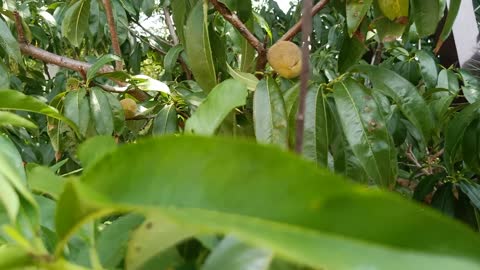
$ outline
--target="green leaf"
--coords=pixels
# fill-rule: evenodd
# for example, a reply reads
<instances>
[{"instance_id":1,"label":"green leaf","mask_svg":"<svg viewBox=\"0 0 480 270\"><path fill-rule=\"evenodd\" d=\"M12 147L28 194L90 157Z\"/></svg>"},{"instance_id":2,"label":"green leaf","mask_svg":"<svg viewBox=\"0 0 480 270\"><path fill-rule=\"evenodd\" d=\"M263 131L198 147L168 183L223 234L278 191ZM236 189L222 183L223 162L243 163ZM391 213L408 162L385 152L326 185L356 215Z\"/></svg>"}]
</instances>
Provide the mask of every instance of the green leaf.
<instances>
[{"instance_id":1,"label":"green leaf","mask_svg":"<svg viewBox=\"0 0 480 270\"><path fill-rule=\"evenodd\" d=\"M34 256L32 256L31 252L17 246L11 245L0 245L0 269L10 270L29 269L28 267L34 266Z\"/></svg>"},{"instance_id":2,"label":"green leaf","mask_svg":"<svg viewBox=\"0 0 480 270\"><path fill-rule=\"evenodd\" d=\"M10 88L10 73L9 69L4 63L0 63L0 89L5 89Z\"/></svg>"},{"instance_id":3,"label":"green leaf","mask_svg":"<svg viewBox=\"0 0 480 270\"><path fill-rule=\"evenodd\" d=\"M262 143L279 145L281 148L288 149L288 115L286 109L285 103L278 85L273 78L267 77L258 83L257 87L254 93L253 115L254 119L255 135L258 142Z\"/></svg>"},{"instance_id":4,"label":"green leaf","mask_svg":"<svg viewBox=\"0 0 480 270\"><path fill-rule=\"evenodd\" d=\"M18 42L17 41L12 34L7 24L1 18L0 21L0 33L2 33L0 36L0 48L2 48L5 52L8 57L10 57L16 61L19 65L23 65L22 57L21 54Z\"/></svg>"},{"instance_id":5,"label":"green leaf","mask_svg":"<svg viewBox=\"0 0 480 270\"><path fill-rule=\"evenodd\" d=\"M177 117L176 108L175 104L170 104L161 109L157 116L155 118L153 123L152 132L153 135L161 135L172 134L177 133L178 129Z\"/></svg>"},{"instance_id":6,"label":"green leaf","mask_svg":"<svg viewBox=\"0 0 480 270\"><path fill-rule=\"evenodd\" d=\"M480 111L480 101L476 102L467 106L461 111L454 116L449 122L446 128L445 133L445 145L444 160L446 164L447 169L451 174L455 174L454 165L457 160L457 153L461 145L466 130L473 120L479 116Z\"/></svg>"},{"instance_id":7,"label":"green leaf","mask_svg":"<svg viewBox=\"0 0 480 270\"><path fill-rule=\"evenodd\" d=\"M66 94L64 101L64 115L71 120L78 126L79 130L83 136L86 136L87 130L89 126L90 120L90 106L88 98L86 95L87 91L83 88L77 90L71 91Z\"/></svg>"},{"instance_id":8,"label":"green leaf","mask_svg":"<svg viewBox=\"0 0 480 270\"><path fill-rule=\"evenodd\" d=\"M151 91L162 92L167 94L171 94L170 88L164 83L148 76L147 75L139 74L140 75L135 75L130 77L129 82L133 84L141 90L146 91Z\"/></svg>"},{"instance_id":9,"label":"green leaf","mask_svg":"<svg viewBox=\"0 0 480 270\"><path fill-rule=\"evenodd\" d=\"M254 91L256 88L259 81L253 74L239 71L235 70L227 63L228 72L234 79L243 83L246 85L248 90Z\"/></svg>"},{"instance_id":10,"label":"green leaf","mask_svg":"<svg viewBox=\"0 0 480 270\"><path fill-rule=\"evenodd\" d=\"M231 236L228 236L222 240L219 245L215 247L206 260L201 270L223 270L227 269L232 270L268 270L273 254L267 250L252 247L242 242Z\"/></svg>"},{"instance_id":11,"label":"green leaf","mask_svg":"<svg viewBox=\"0 0 480 270\"><path fill-rule=\"evenodd\" d=\"M418 64L419 64L422 76L426 86L429 88L433 88L436 86L438 77L438 73L437 66L435 60L432 55L427 52L423 50L420 50L415 53L418 60Z\"/></svg>"},{"instance_id":12,"label":"green leaf","mask_svg":"<svg viewBox=\"0 0 480 270\"><path fill-rule=\"evenodd\" d=\"M87 140L80 145L78 149L78 157L80 160L82 165L85 169L94 164L99 160L109 153L116 149L117 145L113 137L109 136L96 136Z\"/></svg>"},{"instance_id":13,"label":"green leaf","mask_svg":"<svg viewBox=\"0 0 480 270\"><path fill-rule=\"evenodd\" d=\"M164 67L166 72L171 73L173 72L175 66L180 55L183 50L183 45L179 44L170 49L164 58Z\"/></svg>"},{"instance_id":14,"label":"green leaf","mask_svg":"<svg viewBox=\"0 0 480 270\"><path fill-rule=\"evenodd\" d=\"M246 39L241 36L241 35L235 27L234 30L240 37L240 45L239 43L240 49L241 58L240 67L240 71L245 72L251 72L255 71L255 67L256 61L255 62L256 51ZM255 20L251 19L246 22L247 29L251 31L255 30L254 29L254 21Z\"/></svg>"},{"instance_id":15,"label":"green leaf","mask_svg":"<svg viewBox=\"0 0 480 270\"><path fill-rule=\"evenodd\" d=\"M190 6L189 1L177 1L173 0L175 1L171 1L172 15L174 23L181 44L185 44L185 33L184 26L187 20L188 15L191 10Z\"/></svg>"},{"instance_id":16,"label":"green leaf","mask_svg":"<svg viewBox=\"0 0 480 270\"><path fill-rule=\"evenodd\" d=\"M460 181L458 184L460 188L468 197L474 206L478 209L480 209L480 185L476 183L467 181Z\"/></svg>"},{"instance_id":17,"label":"green leaf","mask_svg":"<svg viewBox=\"0 0 480 270\"><path fill-rule=\"evenodd\" d=\"M408 81L396 73L392 71L382 68L366 65L359 65L352 69L367 74L374 87L380 90L394 101L408 120L421 132L425 141L430 139L430 134L432 133L434 120L431 112L425 101L416 88Z\"/></svg>"},{"instance_id":18,"label":"green leaf","mask_svg":"<svg viewBox=\"0 0 480 270\"><path fill-rule=\"evenodd\" d=\"M90 0L81 0L79 1L75 1L66 11L64 15L62 23L61 28L62 35L68 39L75 47L80 47L82 41L85 34L89 28L89 21L88 19L90 15Z\"/></svg>"},{"instance_id":19,"label":"green leaf","mask_svg":"<svg viewBox=\"0 0 480 270\"><path fill-rule=\"evenodd\" d=\"M469 169L478 174L480 173L480 137L479 128L480 120L476 119L468 126L463 135L462 150L463 148L463 161L467 164Z\"/></svg>"},{"instance_id":20,"label":"green leaf","mask_svg":"<svg viewBox=\"0 0 480 270\"><path fill-rule=\"evenodd\" d=\"M463 82L462 90L465 96L465 97L469 103L475 103L475 102L480 100L480 82L478 78L472 75L466 71L464 70L460 70L460 75L462 76Z\"/></svg>"},{"instance_id":21,"label":"green leaf","mask_svg":"<svg viewBox=\"0 0 480 270\"><path fill-rule=\"evenodd\" d=\"M11 185L4 175L0 171L0 202L7 213L11 223L15 224L17 216L19 212L20 208L20 200L15 190Z\"/></svg>"},{"instance_id":22,"label":"green leaf","mask_svg":"<svg viewBox=\"0 0 480 270\"><path fill-rule=\"evenodd\" d=\"M396 152L393 140L388 132L385 120L376 101L372 95L371 91L359 83L352 79L347 79L334 85L334 95L335 101L345 135L355 155L360 161L367 174L371 177L376 184L384 188L390 188L396 182L397 172L397 165Z\"/></svg>"},{"instance_id":23,"label":"green leaf","mask_svg":"<svg viewBox=\"0 0 480 270\"><path fill-rule=\"evenodd\" d=\"M88 69L87 73L87 77L86 86L87 84L88 86L92 79L96 77L98 71L108 63L114 61L121 61L122 59L118 56L110 54L106 54L108 55L104 55L101 57Z\"/></svg>"},{"instance_id":24,"label":"green leaf","mask_svg":"<svg viewBox=\"0 0 480 270\"><path fill-rule=\"evenodd\" d=\"M117 136L118 135L122 134L124 130L126 125L125 120L125 114L123 108L120 103L118 99L111 93L104 93L107 98L110 105L112 111L114 130Z\"/></svg>"},{"instance_id":25,"label":"green leaf","mask_svg":"<svg viewBox=\"0 0 480 270\"><path fill-rule=\"evenodd\" d=\"M379 8L386 17L392 21L402 17L408 17L409 9L409 1L407 0L377 0Z\"/></svg>"},{"instance_id":26,"label":"green leaf","mask_svg":"<svg viewBox=\"0 0 480 270\"><path fill-rule=\"evenodd\" d=\"M361 41L355 36L350 38L346 38L343 44L339 54L338 65L338 69L340 73L344 73L351 67L358 63L358 62L362 57L367 50L365 44Z\"/></svg>"},{"instance_id":27,"label":"green leaf","mask_svg":"<svg viewBox=\"0 0 480 270\"><path fill-rule=\"evenodd\" d=\"M455 213L455 198L453 192L453 186L451 182L447 182L436 190L432 199L432 207L436 208L437 209L446 215L451 216L449 217L454 217Z\"/></svg>"},{"instance_id":28,"label":"green leaf","mask_svg":"<svg viewBox=\"0 0 480 270\"><path fill-rule=\"evenodd\" d=\"M144 218L140 216L132 214L123 216L115 220L103 230L101 232L96 240L95 244L97 253L103 266L108 269L112 269L119 265L125 258L129 239L132 235L133 230L137 228L142 222Z\"/></svg>"},{"instance_id":29,"label":"green leaf","mask_svg":"<svg viewBox=\"0 0 480 270\"><path fill-rule=\"evenodd\" d=\"M4 111L0 111L0 127L11 125L12 126L19 127L23 127L31 129L36 129L38 128L36 124L16 114L9 112Z\"/></svg>"},{"instance_id":30,"label":"green leaf","mask_svg":"<svg viewBox=\"0 0 480 270\"><path fill-rule=\"evenodd\" d=\"M90 89L90 109L95 126L95 128L99 135L111 135L114 129L113 120L113 116L111 108L105 93L98 87L94 87Z\"/></svg>"},{"instance_id":31,"label":"green leaf","mask_svg":"<svg viewBox=\"0 0 480 270\"><path fill-rule=\"evenodd\" d=\"M426 37L431 35L435 33L437 26L438 21L439 23L440 17L440 0L412 0L411 3L412 3L413 19L415 23L416 29L420 37Z\"/></svg>"},{"instance_id":32,"label":"green leaf","mask_svg":"<svg viewBox=\"0 0 480 270\"><path fill-rule=\"evenodd\" d=\"M28 171L27 176L29 187L32 191L38 194L46 195L51 198L57 200L63 190L65 182L64 179L58 176L49 168L41 166L38 166Z\"/></svg>"},{"instance_id":33,"label":"green leaf","mask_svg":"<svg viewBox=\"0 0 480 270\"><path fill-rule=\"evenodd\" d=\"M186 121L185 130L186 133L191 133L205 135L213 135L215 131L224 119L234 108L245 105L248 92L246 86L242 83L233 79L229 79L216 86L210 93L202 104L198 108L192 116Z\"/></svg>"},{"instance_id":34,"label":"green leaf","mask_svg":"<svg viewBox=\"0 0 480 270\"><path fill-rule=\"evenodd\" d=\"M238 14L238 16L242 22L245 22L251 18L252 14L252 1L250 0L222 0L218 1L221 2L225 4L229 10Z\"/></svg>"},{"instance_id":35,"label":"green leaf","mask_svg":"<svg viewBox=\"0 0 480 270\"><path fill-rule=\"evenodd\" d=\"M329 125L331 121L331 117L327 103L326 97L323 93L323 87L315 87L310 89L307 94L304 127L304 134L302 154L307 158L325 167L328 165L329 144L331 139L329 135ZM296 115L296 109L293 113Z\"/></svg>"},{"instance_id":36,"label":"green leaf","mask_svg":"<svg viewBox=\"0 0 480 270\"><path fill-rule=\"evenodd\" d=\"M57 232L62 240L56 251L63 250L63 244L70 234L84 222L94 217L114 212L131 210L148 211L178 225L199 230L206 234L217 233L230 234L242 241L271 251L283 258L315 268L347 270L361 268L366 265L375 269L451 269L468 270L479 268L480 236L463 225L445 217L428 208L424 208L395 194L349 183L325 169L319 169L314 165L282 150L249 142L220 138L184 137L162 137L140 141L135 144L123 146L84 172L80 181L69 182L59 201L57 211ZM178 169L178 160L182 160L182 169ZM131 166L132 157L136 160L135 166Z\"/></svg>"},{"instance_id":37,"label":"green leaf","mask_svg":"<svg viewBox=\"0 0 480 270\"><path fill-rule=\"evenodd\" d=\"M130 239L128 246L126 258L126 269L144 269L144 265L157 254L165 251L177 243L194 235L194 233L189 226L183 226L164 217L164 216L153 213L147 215L145 222L135 230Z\"/></svg>"},{"instance_id":38,"label":"green leaf","mask_svg":"<svg viewBox=\"0 0 480 270\"><path fill-rule=\"evenodd\" d=\"M439 49L439 47L447 39L450 34L452 30L455 19L457 16L460 8L461 2L463 0L451 0L449 6L448 14L444 25L438 41L437 46L435 50Z\"/></svg>"},{"instance_id":39,"label":"green leaf","mask_svg":"<svg viewBox=\"0 0 480 270\"><path fill-rule=\"evenodd\" d=\"M0 166L1 170L0 173L20 195L34 207L37 208L37 204L32 193L28 189L26 185L27 181L22 159L17 149L13 143L4 135L0 133Z\"/></svg>"},{"instance_id":40,"label":"green leaf","mask_svg":"<svg viewBox=\"0 0 480 270\"><path fill-rule=\"evenodd\" d=\"M188 18L185 29L185 48L188 59L188 62L198 84L207 93L213 89L217 83L216 73L209 39L207 14L208 4L204 6L204 1L198 1L197 3L191 12Z\"/></svg>"},{"instance_id":41,"label":"green leaf","mask_svg":"<svg viewBox=\"0 0 480 270\"><path fill-rule=\"evenodd\" d=\"M75 123L66 117L65 117L56 109L31 96L28 96L18 91L14 90L0 90L0 109L15 110L19 110L26 111L43 114L50 117L60 120L68 124L77 135L80 136L79 130Z\"/></svg>"},{"instance_id":42,"label":"green leaf","mask_svg":"<svg viewBox=\"0 0 480 270\"><path fill-rule=\"evenodd\" d=\"M363 19L367 12L370 8L372 4L373 0L347 0L346 3L347 24L348 32L349 36L352 37L354 32L355 32L360 25Z\"/></svg>"}]
</instances>

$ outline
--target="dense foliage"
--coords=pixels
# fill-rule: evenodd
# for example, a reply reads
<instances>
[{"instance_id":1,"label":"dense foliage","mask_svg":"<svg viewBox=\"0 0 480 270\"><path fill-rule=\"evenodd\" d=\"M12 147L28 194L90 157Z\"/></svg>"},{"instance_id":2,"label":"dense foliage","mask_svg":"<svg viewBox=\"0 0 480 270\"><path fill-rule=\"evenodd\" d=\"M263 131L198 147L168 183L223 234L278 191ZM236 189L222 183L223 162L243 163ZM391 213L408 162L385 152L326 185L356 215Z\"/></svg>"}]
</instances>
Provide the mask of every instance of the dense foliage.
<instances>
[{"instance_id":1,"label":"dense foliage","mask_svg":"<svg viewBox=\"0 0 480 270\"><path fill-rule=\"evenodd\" d=\"M450 34L460 0L450 0L450 11L441 26L446 4L441 0L316 0L310 50L309 80L302 134L295 129L301 100L297 58L292 59L296 72L276 72L272 67L290 68L283 57L267 56L267 49L287 39L300 46L301 40L295 26L301 19L301 2L284 12L274 0L114 0L28 1L0 0L0 149L0 269L250 269L254 270L321 269L476 269L480 267L480 180L480 80L465 70L442 66L435 53ZM301 153L292 153L299 133L302 144Z\"/></svg>"}]
</instances>

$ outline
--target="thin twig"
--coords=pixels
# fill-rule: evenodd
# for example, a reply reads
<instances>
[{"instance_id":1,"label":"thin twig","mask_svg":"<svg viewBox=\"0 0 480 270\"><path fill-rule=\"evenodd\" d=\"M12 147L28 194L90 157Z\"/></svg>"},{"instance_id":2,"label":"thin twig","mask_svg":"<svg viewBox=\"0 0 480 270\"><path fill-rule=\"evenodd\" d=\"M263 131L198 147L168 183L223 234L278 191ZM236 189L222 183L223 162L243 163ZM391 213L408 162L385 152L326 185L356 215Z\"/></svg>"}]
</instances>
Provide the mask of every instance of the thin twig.
<instances>
[{"instance_id":1,"label":"thin twig","mask_svg":"<svg viewBox=\"0 0 480 270\"><path fill-rule=\"evenodd\" d=\"M415 156L412 149L412 145L409 145L406 152L406 156L415 166L416 167L422 171L422 174L426 175L430 175L433 173L428 170L428 169L421 165L417 158Z\"/></svg>"},{"instance_id":2,"label":"thin twig","mask_svg":"<svg viewBox=\"0 0 480 270\"><path fill-rule=\"evenodd\" d=\"M302 30L302 21L299 21L280 38L280 41L286 41L290 40L297 34ZM329 3L329 0L322 0L316 4L311 10L311 16L313 17Z\"/></svg>"},{"instance_id":3,"label":"thin twig","mask_svg":"<svg viewBox=\"0 0 480 270\"><path fill-rule=\"evenodd\" d=\"M164 7L163 10L164 12L165 22L168 28L174 45L178 45L179 43L179 39L176 33L174 25L172 21L170 13L168 9L168 7Z\"/></svg>"},{"instance_id":4,"label":"thin twig","mask_svg":"<svg viewBox=\"0 0 480 270\"><path fill-rule=\"evenodd\" d=\"M136 20L132 19L133 22L138 26L145 32L156 39L157 42L162 43L170 47L174 46L175 45L163 39L158 37L158 36L154 34L149 30L147 29Z\"/></svg>"},{"instance_id":5,"label":"thin twig","mask_svg":"<svg viewBox=\"0 0 480 270\"><path fill-rule=\"evenodd\" d=\"M112 7L110 0L103 0L103 4L105 9L108 25L110 30L112 45L113 50L116 55L121 57L122 53L120 47L119 41L113 14ZM116 60L115 71L119 71L123 70L123 64L122 60L118 60L117 62Z\"/></svg>"},{"instance_id":6,"label":"thin twig","mask_svg":"<svg viewBox=\"0 0 480 270\"><path fill-rule=\"evenodd\" d=\"M310 45L310 41L312 30L312 19L313 15L311 12L313 4L313 0L303 0L302 19L301 18L302 26L302 66L300 88L299 102L299 106L296 118L296 144L295 149L298 154L302 153L303 147L304 123L305 118L306 100L309 78L309 67Z\"/></svg>"}]
</instances>

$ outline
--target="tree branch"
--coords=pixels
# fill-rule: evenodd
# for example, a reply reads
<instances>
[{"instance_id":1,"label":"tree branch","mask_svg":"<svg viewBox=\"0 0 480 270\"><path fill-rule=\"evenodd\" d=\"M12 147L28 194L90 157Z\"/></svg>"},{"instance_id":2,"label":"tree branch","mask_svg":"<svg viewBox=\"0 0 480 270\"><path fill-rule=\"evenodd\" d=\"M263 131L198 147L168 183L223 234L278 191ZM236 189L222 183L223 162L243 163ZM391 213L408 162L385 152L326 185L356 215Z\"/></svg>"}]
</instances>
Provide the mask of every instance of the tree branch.
<instances>
[{"instance_id":1,"label":"tree branch","mask_svg":"<svg viewBox=\"0 0 480 270\"><path fill-rule=\"evenodd\" d=\"M249 43L259 54L265 51L265 47L248 29L238 17L237 15L233 13L222 3L218 2L218 0L209 0L215 8L226 20L232 24Z\"/></svg>"},{"instance_id":2,"label":"tree branch","mask_svg":"<svg viewBox=\"0 0 480 270\"><path fill-rule=\"evenodd\" d=\"M301 154L303 150L304 124L305 120L306 100L310 73L309 68L310 45L310 41L312 30L312 18L314 14L311 12L313 4L312 0L303 0L302 23L302 66L300 86L299 102L299 106L298 111L296 117L296 142L295 149L298 154Z\"/></svg>"},{"instance_id":3,"label":"tree branch","mask_svg":"<svg viewBox=\"0 0 480 270\"><path fill-rule=\"evenodd\" d=\"M173 41L174 46L179 44L179 39L176 33L173 22L172 21L170 13L167 7L164 7L163 9L165 18L165 22L168 28Z\"/></svg>"},{"instance_id":4,"label":"tree branch","mask_svg":"<svg viewBox=\"0 0 480 270\"><path fill-rule=\"evenodd\" d=\"M112 45L113 50L116 55L121 57L122 55L118 38L118 36L115 23L110 0L103 0L103 4L105 9L108 25L110 30ZM123 70L123 63L121 60L117 61L116 60L115 71L119 71Z\"/></svg>"},{"instance_id":5,"label":"tree branch","mask_svg":"<svg viewBox=\"0 0 480 270\"><path fill-rule=\"evenodd\" d=\"M290 40L297 34L302 30L302 23L304 15L303 17L302 15L302 19L298 22L282 36L279 40L282 41L288 41ZM322 0L316 4L311 10L311 17L315 16L318 12L324 8L329 2L329 0Z\"/></svg>"}]
</instances>

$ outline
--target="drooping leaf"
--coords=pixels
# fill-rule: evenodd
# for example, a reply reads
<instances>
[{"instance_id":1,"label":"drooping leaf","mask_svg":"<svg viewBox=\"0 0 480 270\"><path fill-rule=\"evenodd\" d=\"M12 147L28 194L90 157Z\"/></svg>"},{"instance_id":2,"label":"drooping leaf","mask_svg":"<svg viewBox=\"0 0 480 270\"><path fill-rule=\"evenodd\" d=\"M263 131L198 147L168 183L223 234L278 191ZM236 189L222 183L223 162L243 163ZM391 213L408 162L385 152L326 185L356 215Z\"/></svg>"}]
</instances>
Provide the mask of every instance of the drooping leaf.
<instances>
[{"instance_id":1,"label":"drooping leaf","mask_svg":"<svg viewBox=\"0 0 480 270\"><path fill-rule=\"evenodd\" d=\"M469 103L475 103L475 102L480 100L480 80L466 71L461 69L460 73L462 77L463 81L463 85L462 90L465 96L465 97Z\"/></svg>"},{"instance_id":2,"label":"drooping leaf","mask_svg":"<svg viewBox=\"0 0 480 270\"><path fill-rule=\"evenodd\" d=\"M480 185L474 182L460 181L458 185L459 185L460 189L466 194L474 206L478 209L480 209Z\"/></svg>"},{"instance_id":3,"label":"drooping leaf","mask_svg":"<svg viewBox=\"0 0 480 270\"><path fill-rule=\"evenodd\" d=\"M436 86L438 77L438 72L435 60L432 55L431 55L425 51L421 50L416 52L416 57L418 58L418 62L423 79L425 83L428 88L433 88Z\"/></svg>"},{"instance_id":4,"label":"drooping leaf","mask_svg":"<svg viewBox=\"0 0 480 270\"><path fill-rule=\"evenodd\" d=\"M389 188L395 183L397 175L397 167L396 152L393 140L387 130L386 122L379 109L378 105L373 97L371 92L353 79L347 79L334 85L334 98L346 138L352 148L353 152L359 160L367 173L374 181L378 185L385 188Z\"/></svg>"},{"instance_id":5,"label":"drooping leaf","mask_svg":"<svg viewBox=\"0 0 480 270\"><path fill-rule=\"evenodd\" d=\"M8 26L5 22L4 20L0 19L0 33L2 33L0 36L0 47L4 50L8 57L11 57L16 62L21 65L23 65L23 63L19 46L17 41L10 31L9 27Z\"/></svg>"},{"instance_id":6,"label":"drooping leaf","mask_svg":"<svg viewBox=\"0 0 480 270\"><path fill-rule=\"evenodd\" d=\"M190 6L189 1L177 1L173 0L175 1L171 1L172 15L174 23L175 24L177 33L181 44L185 45L185 33L184 26L186 23L188 15L191 10Z\"/></svg>"},{"instance_id":7,"label":"drooping leaf","mask_svg":"<svg viewBox=\"0 0 480 270\"><path fill-rule=\"evenodd\" d=\"M210 93L207 98L198 108L192 116L186 121L185 132L189 133L205 135L213 135L215 131L224 119L234 108L245 105L248 92L246 86L237 80L229 79L216 86Z\"/></svg>"},{"instance_id":8,"label":"drooping leaf","mask_svg":"<svg viewBox=\"0 0 480 270\"><path fill-rule=\"evenodd\" d=\"M90 109L94 122L95 128L99 135L112 135L114 128L113 121L113 117L111 108L105 93L98 87L94 87L90 89Z\"/></svg>"},{"instance_id":9,"label":"drooping leaf","mask_svg":"<svg viewBox=\"0 0 480 270\"><path fill-rule=\"evenodd\" d=\"M80 181L70 182L60 200L56 217L57 231L61 240L57 250L63 250L64 239L90 217L126 210L153 211L157 215L180 226L197 229L205 233L226 233L255 246L267 249L290 261L316 268L348 270L366 265L380 269L423 269L427 266L433 269L455 269L468 270L477 268L480 264L478 257L480 237L472 231L452 220L444 217L428 208L423 208L394 194L351 184L325 169L319 169L291 154L277 149L247 142L214 138L188 137L161 137L123 146L86 171ZM136 158L136 166L131 168L131 156ZM182 167L178 168L177 156L182 159ZM452 238L441 237L448 234L456 236ZM236 192L226 192L226 187ZM119 169L112 171L112 165ZM270 207L273 200L276 207Z\"/></svg>"},{"instance_id":10,"label":"drooping leaf","mask_svg":"<svg viewBox=\"0 0 480 270\"><path fill-rule=\"evenodd\" d=\"M20 209L20 200L15 190L10 183L6 178L0 171L0 202L1 206L0 209L4 209L8 215L11 223L14 224Z\"/></svg>"},{"instance_id":11,"label":"drooping leaf","mask_svg":"<svg viewBox=\"0 0 480 270\"><path fill-rule=\"evenodd\" d=\"M4 111L0 111L0 127L11 125L12 126L19 127L23 127L27 128L34 129L38 128L37 125L29 120L18 115L13 113Z\"/></svg>"},{"instance_id":12,"label":"drooping leaf","mask_svg":"<svg viewBox=\"0 0 480 270\"><path fill-rule=\"evenodd\" d=\"M437 26L438 21L439 23L440 17L440 0L411 0L412 5L413 19L415 23L416 29L420 37L426 37L435 33Z\"/></svg>"},{"instance_id":13,"label":"drooping leaf","mask_svg":"<svg viewBox=\"0 0 480 270\"><path fill-rule=\"evenodd\" d=\"M183 50L183 45L180 44L173 47L169 50L165 56L164 61L164 67L166 72L171 73L173 72L175 66L180 55Z\"/></svg>"},{"instance_id":14,"label":"drooping leaf","mask_svg":"<svg viewBox=\"0 0 480 270\"><path fill-rule=\"evenodd\" d=\"M445 133L445 147L444 158L447 168L450 173L454 173L454 165L457 160L457 153L461 145L465 131L472 121L479 116L480 110L480 101L469 105L457 114L454 118L450 120L446 128Z\"/></svg>"},{"instance_id":15,"label":"drooping leaf","mask_svg":"<svg viewBox=\"0 0 480 270\"><path fill-rule=\"evenodd\" d=\"M28 269L28 267L32 267L34 264L34 259L32 255L29 251L22 248L18 246L12 245L0 245L0 269L12 270L19 269Z\"/></svg>"},{"instance_id":16,"label":"drooping leaf","mask_svg":"<svg viewBox=\"0 0 480 270\"><path fill-rule=\"evenodd\" d=\"M370 8L372 4L373 0L346 0L346 5L347 23L348 33L351 38L353 34L357 29L360 25L363 19L367 12Z\"/></svg>"},{"instance_id":17,"label":"drooping leaf","mask_svg":"<svg viewBox=\"0 0 480 270\"><path fill-rule=\"evenodd\" d=\"M458 14L462 0L451 0L449 5L448 14L444 24L443 27L442 31L436 45L435 52L439 51L443 43L447 39L451 32L453 27L453 25Z\"/></svg>"},{"instance_id":18,"label":"drooping leaf","mask_svg":"<svg viewBox=\"0 0 480 270\"><path fill-rule=\"evenodd\" d=\"M441 212L448 216L453 217L455 214L455 198L453 192L453 186L451 182L448 182L441 186L436 190L432 199L432 206L437 209Z\"/></svg>"},{"instance_id":19,"label":"drooping leaf","mask_svg":"<svg viewBox=\"0 0 480 270\"><path fill-rule=\"evenodd\" d=\"M110 54L106 54L108 55L104 55L101 57L88 69L87 74L87 78L86 85L89 85L89 83L92 79L96 77L97 72L107 64L113 61L121 61L122 59L118 56Z\"/></svg>"},{"instance_id":20,"label":"drooping leaf","mask_svg":"<svg viewBox=\"0 0 480 270\"><path fill-rule=\"evenodd\" d=\"M69 125L76 134L80 135L78 128L75 123L66 117L65 117L54 108L33 97L24 94L18 91L12 90L0 90L0 108L2 109L27 111L42 114L62 121Z\"/></svg>"},{"instance_id":21,"label":"drooping leaf","mask_svg":"<svg viewBox=\"0 0 480 270\"><path fill-rule=\"evenodd\" d=\"M115 134L118 135L122 134L124 130L126 125L125 122L125 114L124 110L119 101L112 93L104 93L107 98L110 105L112 111L114 130Z\"/></svg>"},{"instance_id":22,"label":"drooping leaf","mask_svg":"<svg viewBox=\"0 0 480 270\"><path fill-rule=\"evenodd\" d=\"M366 51L366 47L363 43L358 37L354 36L350 38L346 38L344 42L340 51L338 63L338 70L342 73L347 71L351 67L358 63L358 62L362 57Z\"/></svg>"},{"instance_id":23,"label":"drooping leaf","mask_svg":"<svg viewBox=\"0 0 480 270\"><path fill-rule=\"evenodd\" d=\"M177 132L178 130L177 116L176 107L173 103L165 106L158 114L155 118L153 123L152 132L153 135L162 135L173 134Z\"/></svg>"},{"instance_id":24,"label":"drooping leaf","mask_svg":"<svg viewBox=\"0 0 480 270\"><path fill-rule=\"evenodd\" d=\"M329 129L331 118L326 98L321 87L315 87L310 89L308 93L307 92L304 126L304 134L302 154L309 159L310 159L327 168L328 163L329 145L331 141ZM296 109L293 113L296 115Z\"/></svg>"},{"instance_id":25,"label":"drooping leaf","mask_svg":"<svg viewBox=\"0 0 480 270\"><path fill-rule=\"evenodd\" d=\"M468 126L463 135L462 147L463 161L467 164L469 169L476 173L480 173L480 132L479 128L480 120L476 119Z\"/></svg>"},{"instance_id":26,"label":"drooping leaf","mask_svg":"<svg viewBox=\"0 0 480 270\"><path fill-rule=\"evenodd\" d=\"M255 135L258 142L270 144L275 144L285 149L288 149L288 116L283 98L278 85L273 78L267 77L258 83L257 87L254 94L253 114L255 130Z\"/></svg>"},{"instance_id":27,"label":"drooping leaf","mask_svg":"<svg viewBox=\"0 0 480 270\"><path fill-rule=\"evenodd\" d=\"M404 115L422 134L425 141L429 139L432 131L434 122L432 114L423 98L415 87L408 81L393 71L378 67L365 65L359 65L353 69L367 74L369 78L372 82L375 88L381 90L397 104Z\"/></svg>"},{"instance_id":28,"label":"drooping leaf","mask_svg":"<svg viewBox=\"0 0 480 270\"><path fill-rule=\"evenodd\" d=\"M185 32L185 48L188 58L188 62L197 82L204 91L208 93L215 87L217 80L208 32L208 26L207 13L208 5L204 7L204 1L198 1L197 3L190 13L190 14L186 23Z\"/></svg>"},{"instance_id":29,"label":"drooping leaf","mask_svg":"<svg viewBox=\"0 0 480 270\"><path fill-rule=\"evenodd\" d=\"M59 196L63 190L64 183L65 183L64 179L58 176L49 168L41 166L38 166L28 171L27 176L29 187L33 191L39 194L45 195L53 199L57 200Z\"/></svg>"},{"instance_id":30,"label":"drooping leaf","mask_svg":"<svg viewBox=\"0 0 480 270\"><path fill-rule=\"evenodd\" d=\"M239 71L235 70L227 63L227 66L230 76L236 80L240 81L246 85L248 90L254 91L256 88L259 81L253 74Z\"/></svg>"},{"instance_id":31,"label":"drooping leaf","mask_svg":"<svg viewBox=\"0 0 480 270\"><path fill-rule=\"evenodd\" d=\"M83 136L85 136L90 122L90 106L88 98L86 95L86 89L82 88L80 89L71 91L66 94L64 101L64 115L71 120L78 126L79 130Z\"/></svg>"},{"instance_id":32,"label":"drooping leaf","mask_svg":"<svg viewBox=\"0 0 480 270\"><path fill-rule=\"evenodd\" d=\"M409 1L407 0L377 0L379 8L386 17L392 21L402 17L408 17L409 9Z\"/></svg>"},{"instance_id":33,"label":"drooping leaf","mask_svg":"<svg viewBox=\"0 0 480 270\"><path fill-rule=\"evenodd\" d=\"M68 8L64 15L62 23L61 28L62 35L68 39L74 46L79 47L83 40L85 34L89 28L89 23L88 18L90 14L90 0L79 0L81 1L76 1L70 6Z\"/></svg>"}]
</instances>

